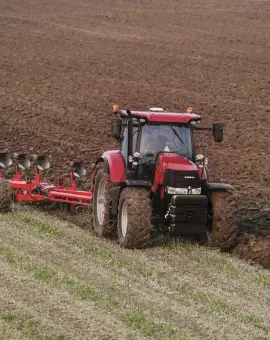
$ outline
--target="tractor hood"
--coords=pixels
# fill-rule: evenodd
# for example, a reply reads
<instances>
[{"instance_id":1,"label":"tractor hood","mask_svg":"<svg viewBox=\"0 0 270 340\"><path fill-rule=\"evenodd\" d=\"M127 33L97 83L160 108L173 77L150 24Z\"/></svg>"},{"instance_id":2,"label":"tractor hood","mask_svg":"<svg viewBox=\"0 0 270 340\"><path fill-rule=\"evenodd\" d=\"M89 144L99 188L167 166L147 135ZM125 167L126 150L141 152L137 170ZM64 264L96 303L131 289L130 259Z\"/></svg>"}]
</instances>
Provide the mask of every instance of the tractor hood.
<instances>
[{"instance_id":1,"label":"tractor hood","mask_svg":"<svg viewBox=\"0 0 270 340\"><path fill-rule=\"evenodd\" d=\"M197 166L191 161L183 156L173 153L160 153L157 162L157 169L158 169L160 173L164 173L166 169L184 171L193 171L191 172L198 171L198 170Z\"/></svg>"},{"instance_id":2,"label":"tractor hood","mask_svg":"<svg viewBox=\"0 0 270 340\"><path fill-rule=\"evenodd\" d=\"M160 153L157 159L155 173L154 181L154 185L153 189L156 190L159 185L172 187L176 188L179 187L188 188L186 187L196 188L200 187L201 181L199 173L198 168L193 162L183 156L177 154L171 153Z\"/></svg>"}]
</instances>

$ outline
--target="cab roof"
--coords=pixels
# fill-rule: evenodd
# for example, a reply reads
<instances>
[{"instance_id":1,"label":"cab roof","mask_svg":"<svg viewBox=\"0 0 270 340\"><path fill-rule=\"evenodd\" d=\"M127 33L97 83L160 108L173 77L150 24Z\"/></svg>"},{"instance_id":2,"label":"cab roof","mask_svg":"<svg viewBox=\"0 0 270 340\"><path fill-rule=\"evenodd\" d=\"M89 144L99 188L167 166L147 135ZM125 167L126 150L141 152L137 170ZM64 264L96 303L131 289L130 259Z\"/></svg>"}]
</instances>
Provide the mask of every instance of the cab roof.
<instances>
[{"instance_id":1,"label":"cab roof","mask_svg":"<svg viewBox=\"0 0 270 340\"><path fill-rule=\"evenodd\" d=\"M166 112L164 110L163 112L159 111L152 111L148 110L150 111L130 111L133 117L143 118L150 122L154 122L173 123L183 123L187 124L191 122L192 121L196 121L201 119L201 116L197 114L189 113ZM127 110L120 110L120 114L124 116L127 116Z\"/></svg>"}]
</instances>

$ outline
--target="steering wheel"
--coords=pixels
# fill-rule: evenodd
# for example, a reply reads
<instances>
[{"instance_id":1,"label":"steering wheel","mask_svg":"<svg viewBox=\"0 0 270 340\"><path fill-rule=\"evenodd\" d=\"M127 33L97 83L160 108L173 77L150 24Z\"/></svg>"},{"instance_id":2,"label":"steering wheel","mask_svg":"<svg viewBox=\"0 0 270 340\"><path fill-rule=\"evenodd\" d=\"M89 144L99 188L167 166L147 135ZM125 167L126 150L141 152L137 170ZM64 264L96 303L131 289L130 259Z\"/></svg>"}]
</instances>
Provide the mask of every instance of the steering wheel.
<instances>
[{"instance_id":1,"label":"steering wheel","mask_svg":"<svg viewBox=\"0 0 270 340\"><path fill-rule=\"evenodd\" d=\"M143 157L151 157L156 156L157 153L155 152L148 152L144 154Z\"/></svg>"},{"instance_id":2,"label":"steering wheel","mask_svg":"<svg viewBox=\"0 0 270 340\"><path fill-rule=\"evenodd\" d=\"M157 152L146 152L146 153L142 155L141 159L142 163L154 163L156 159Z\"/></svg>"}]
</instances>

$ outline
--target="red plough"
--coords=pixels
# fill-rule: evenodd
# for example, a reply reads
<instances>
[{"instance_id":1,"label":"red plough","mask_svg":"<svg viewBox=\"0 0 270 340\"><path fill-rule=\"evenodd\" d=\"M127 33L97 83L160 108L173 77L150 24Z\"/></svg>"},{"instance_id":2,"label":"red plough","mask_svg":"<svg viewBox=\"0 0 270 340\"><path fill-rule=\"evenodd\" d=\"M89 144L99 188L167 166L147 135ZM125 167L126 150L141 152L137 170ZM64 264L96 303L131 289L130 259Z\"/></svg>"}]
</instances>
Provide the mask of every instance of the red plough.
<instances>
[{"instance_id":1,"label":"red plough","mask_svg":"<svg viewBox=\"0 0 270 340\"><path fill-rule=\"evenodd\" d=\"M44 201L67 203L73 206L81 205L82 206L91 206L92 196L92 190L87 191L79 190L77 186L77 179L85 175L86 171L83 167L81 162L74 162L69 175L69 184L66 188L63 183L63 179L59 179L56 185L48 180L44 180L41 175L42 173L50 168L49 158L46 156L34 156L30 159L27 154L15 154L14 156L16 163L16 173L15 177L9 180L10 187L13 191L15 201L39 202ZM2 169L10 167L13 163L7 153L0 153L0 165ZM30 168L32 164L31 160L34 161L34 177L31 179L25 179L24 172ZM3 178L3 172L0 173L0 178Z\"/></svg>"}]
</instances>

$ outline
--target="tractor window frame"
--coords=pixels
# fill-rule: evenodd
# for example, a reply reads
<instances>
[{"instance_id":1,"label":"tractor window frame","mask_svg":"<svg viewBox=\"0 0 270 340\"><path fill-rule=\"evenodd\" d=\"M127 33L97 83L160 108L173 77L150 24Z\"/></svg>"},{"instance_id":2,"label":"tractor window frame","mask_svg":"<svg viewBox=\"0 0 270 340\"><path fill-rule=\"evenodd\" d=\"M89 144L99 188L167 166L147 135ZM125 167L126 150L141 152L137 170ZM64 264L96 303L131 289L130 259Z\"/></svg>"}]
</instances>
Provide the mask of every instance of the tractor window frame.
<instances>
[{"instance_id":1,"label":"tractor window frame","mask_svg":"<svg viewBox=\"0 0 270 340\"><path fill-rule=\"evenodd\" d=\"M187 158L194 162L195 160L195 146L193 133L192 126L188 123L176 123L152 122L148 122L148 123L141 126L141 130L139 136L139 141L138 139L137 144L138 146L137 151L139 151L141 147L141 137L143 133L143 130L145 126L173 126L184 127L188 129L190 133L190 149L191 147L190 159L188 156Z\"/></svg>"}]
</instances>

